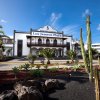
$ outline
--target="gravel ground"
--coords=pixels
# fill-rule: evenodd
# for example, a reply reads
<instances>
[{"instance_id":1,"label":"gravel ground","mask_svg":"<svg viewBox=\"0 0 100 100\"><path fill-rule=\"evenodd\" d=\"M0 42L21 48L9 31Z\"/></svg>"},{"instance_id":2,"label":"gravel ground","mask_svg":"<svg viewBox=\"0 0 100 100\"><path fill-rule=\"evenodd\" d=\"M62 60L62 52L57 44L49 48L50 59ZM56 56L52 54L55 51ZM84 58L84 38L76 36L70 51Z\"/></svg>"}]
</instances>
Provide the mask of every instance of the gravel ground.
<instances>
[{"instance_id":1,"label":"gravel ground","mask_svg":"<svg viewBox=\"0 0 100 100\"><path fill-rule=\"evenodd\" d=\"M47 96L49 97L45 99L48 100L95 100L95 91L94 84L88 81L87 77L86 79L86 74L85 76L84 74L85 78L80 77L80 79L78 76L78 79L76 75L76 77L72 77L68 80L65 75L63 75L61 76L54 77L61 80L58 80L64 84L64 88L63 86L61 89L53 91Z\"/></svg>"},{"instance_id":2,"label":"gravel ground","mask_svg":"<svg viewBox=\"0 0 100 100\"><path fill-rule=\"evenodd\" d=\"M76 73L77 74L70 73L72 74L71 78L68 79L66 76L67 75L59 75L55 77L45 77L48 78L55 78L59 80L61 84L60 83L60 88L55 90L52 90L45 94L43 95L45 96L44 100L95 100L95 91L94 84L88 81L87 76L86 74ZM9 85L5 86L6 85L2 86L1 85L0 90L11 89L12 89L12 86L14 85ZM82 77L77 77L77 76L81 76Z\"/></svg>"}]
</instances>

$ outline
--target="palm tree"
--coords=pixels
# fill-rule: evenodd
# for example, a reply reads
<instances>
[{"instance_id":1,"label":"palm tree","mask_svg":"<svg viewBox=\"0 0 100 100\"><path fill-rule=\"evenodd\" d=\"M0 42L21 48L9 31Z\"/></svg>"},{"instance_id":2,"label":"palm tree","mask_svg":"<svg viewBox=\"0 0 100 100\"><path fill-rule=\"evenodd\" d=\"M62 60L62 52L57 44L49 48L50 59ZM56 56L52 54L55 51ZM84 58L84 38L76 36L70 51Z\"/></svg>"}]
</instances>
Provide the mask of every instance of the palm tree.
<instances>
[{"instance_id":1,"label":"palm tree","mask_svg":"<svg viewBox=\"0 0 100 100\"><path fill-rule=\"evenodd\" d=\"M34 65L34 61L38 58L37 57L36 55L32 55L31 52L27 57L29 61L29 62L33 68Z\"/></svg>"},{"instance_id":2,"label":"palm tree","mask_svg":"<svg viewBox=\"0 0 100 100\"><path fill-rule=\"evenodd\" d=\"M47 64L50 64L50 59L53 57L54 51L55 50L47 48L45 49L40 50L39 54L44 56L47 60Z\"/></svg>"}]
</instances>

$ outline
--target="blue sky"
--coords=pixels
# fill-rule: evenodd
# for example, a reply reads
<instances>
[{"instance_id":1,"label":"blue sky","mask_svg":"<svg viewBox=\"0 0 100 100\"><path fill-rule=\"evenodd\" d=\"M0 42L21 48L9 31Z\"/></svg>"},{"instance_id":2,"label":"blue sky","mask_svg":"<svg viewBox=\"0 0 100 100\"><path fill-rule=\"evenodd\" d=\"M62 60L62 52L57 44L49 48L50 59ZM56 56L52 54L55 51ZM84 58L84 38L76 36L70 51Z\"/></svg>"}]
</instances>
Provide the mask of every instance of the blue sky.
<instances>
[{"instance_id":1,"label":"blue sky","mask_svg":"<svg viewBox=\"0 0 100 100\"><path fill-rule=\"evenodd\" d=\"M74 38L79 39L80 31L81 26L83 29L83 33L84 41L86 41L86 15L89 14L91 15L91 25L92 37L92 41L93 43L100 42L100 0L0 0L0 23L3 27L3 29L7 35L12 36L13 34L13 30L25 31L29 31L31 29L29 28L37 29L45 25L50 25L59 31L64 31L65 34L68 34L73 35Z\"/></svg>"}]
</instances>

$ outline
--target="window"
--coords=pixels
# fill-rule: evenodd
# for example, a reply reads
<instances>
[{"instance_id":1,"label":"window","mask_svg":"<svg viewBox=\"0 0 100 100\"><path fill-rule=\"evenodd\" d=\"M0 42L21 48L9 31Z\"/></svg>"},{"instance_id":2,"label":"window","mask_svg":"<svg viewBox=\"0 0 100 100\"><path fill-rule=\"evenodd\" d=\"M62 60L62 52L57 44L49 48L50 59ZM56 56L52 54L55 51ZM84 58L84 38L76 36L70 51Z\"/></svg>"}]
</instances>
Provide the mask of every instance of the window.
<instances>
[{"instance_id":1,"label":"window","mask_svg":"<svg viewBox=\"0 0 100 100\"><path fill-rule=\"evenodd\" d=\"M10 44L12 43L12 40L11 39L7 39L7 43Z\"/></svg>"},{"instance_id":2,"label":"window","mask_svg":"<svg viewBox=\"0 0 100 100\"><path fill-rule=\"evenodd\" d=\"M53 43L55 45L57 45L57 40L55 39Z\"/></svg>"},{"instance_id":3,"label":"window","mask_svg":"<svg viewBox=\"0 0 100 100\"><path fill-rule=\"evenodd\" d=\"M49 45L50 45L50 40L48 39L46 39L46 44Z\"/></svg>"},{"instance_id":4,"label":"window","mask_svg":"<svg viewBox=\"0 0 100 100\"><path fill-rule=\"evenodd\" d=\"M67 42L67 50L70 50L70 42Z\"/></svg>"},{"instance_id":5,"label":"window","mask_svg":"<svg viewBox=\"0 0 100 100\"><path fill-rule=\"evenodd\" d=\"M39 37L38 42L38 44L42 44L42 41Z\"/></svg>"}]
</instances>

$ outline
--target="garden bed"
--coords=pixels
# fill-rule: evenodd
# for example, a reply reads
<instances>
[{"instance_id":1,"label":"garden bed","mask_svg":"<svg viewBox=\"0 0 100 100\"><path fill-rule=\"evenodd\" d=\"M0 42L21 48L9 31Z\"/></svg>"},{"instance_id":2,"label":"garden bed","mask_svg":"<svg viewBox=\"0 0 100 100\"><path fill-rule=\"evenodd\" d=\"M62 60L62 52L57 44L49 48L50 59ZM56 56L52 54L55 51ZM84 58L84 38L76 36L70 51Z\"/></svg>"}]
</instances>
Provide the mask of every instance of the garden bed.
<instances>
[{"instance_id":1,"label":"garden bed","mask_svg":"<svg viewBox=\"0 0 100 100\"><path fill-rule=\"evenodd\" d=\"M70 78L67 77L66 73L57 74L53 76L52 75L46 76L46 75L40 78L41 79L58 79L61 84L62 82L62 84L59 89L49 91L45 93L43 98L45 98L42 100L95 100L95 91L94 84L90 82L89 83L88 76L86 73L80 72L77 71L77 72L72 71L70 72L71 76ZM4 91L5 90L9 90L13 89L13 87L14 83L10 83L8 84L4 84L0 85L0 92Z\"/></svg>"},{"instance_id":2,"label":"garden bed","mask_svg":"<svg viewBox=\"0 0 100 100\"><path fill-rule=\"evenodd\" d=\"M71 73L75 72L77 72L73 70L73 69L70 68L68 69L64 70L66 69L61 69L57 70L57 69L48 70L47 68L47 70L43 69L45 70L41 69L39 70L44 72L43 73L42 75L41 72L39 76L42 77L48 76L49 77L50 77L59 75L64 74L68 77L72 74ZM0 71L0 85L2 83L3 84L7 84L11 82L12 83L14 83L16 81L14 72L12 71ZM35 78L39 73L37 72L35 72L35 75L31 75L29 70L28 72L27 70L27 72L24 70L20 71L17 75L16 74L17 80L24 80L26 78ZM82 69L77 69L77 71L78 72L85 73L85 70L81 68ZM37 70L38 72L38 69Z\"/></svg>"}]
</instances>

